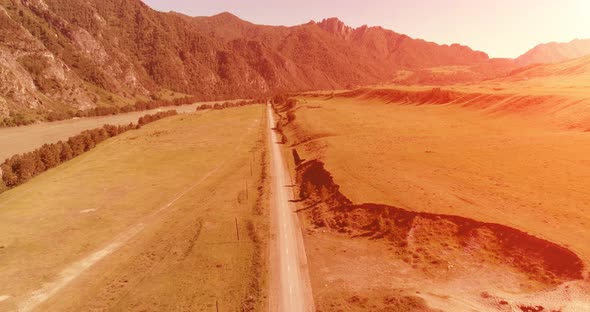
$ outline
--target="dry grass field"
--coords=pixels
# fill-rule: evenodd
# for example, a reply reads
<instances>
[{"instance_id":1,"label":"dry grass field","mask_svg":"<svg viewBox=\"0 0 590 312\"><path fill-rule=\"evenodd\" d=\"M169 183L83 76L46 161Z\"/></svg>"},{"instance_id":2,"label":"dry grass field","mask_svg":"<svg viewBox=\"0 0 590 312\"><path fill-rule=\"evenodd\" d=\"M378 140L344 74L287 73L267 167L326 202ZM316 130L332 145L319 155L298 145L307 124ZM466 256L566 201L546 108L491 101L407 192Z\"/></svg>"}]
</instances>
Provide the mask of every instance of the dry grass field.
<instances>
[{"instance_id":1,"label":"dry grass field","mask_svg":"<svg viewBox=\"0 0 590 312\"><path fill-rule=\"evenodd\" d=\"M163 107L158 109L120 114L116 115L84 118L79 118L48 123L41 123L27 126L4 128L0 128L0 160L3 161L7 158L13 155L31 151L47 143L54 143L60 140L64 140L85 130L101 127L105 124L119 125L137 122L138 118L147 114L153 114L159 111L175 110L179 113L190 113L195 112L196 108L204 104L213 104L222 102L204 102L187 105L167 107ZM165 98L168 99L174 99L173 95Z\"/></svg>"},{"instance_id":2,"label":"dry grass field","mask_svg":"<svg viewBox=\"0 0 590 312\"><path fill-rule=\"evenodd\" d=\"M428 311L427 305L447 311L536 311L540 306L549 311L582 311L590 308L590 290L587 267L590 263L590 136L578 123L590 117L580 84L566 105L559 102L560 95L543 102L535 99L539 95L533 88L513 87L503 102L492 100L498 91L486 85L480 89L490 91L482 95L445 98L445 91L422 88L368 89L334 96L324 93L301 95L285 117L289 124L284 127L288 147L296 149L304 163L297 168L302 197L300 205L306 220L306 239L315 299L319 311L361 311L369 309L387 311ZM474 92L479 86L457 86L455 92ZM519 99L521 105L515 109L514 99Z\"/></svg>"},{"instance_id":3,"label":"dry grass field","mask_svg":"<svg viewBox=\"0 0 590 312\"><path fill-rule=\"evenodd\" d=\"M263 105L176 116L165 119L106 141L93 150L37 177L25 184L0 195L0 297L0 311L22 310L55 311L215 311L217 301L220 311L233 311L243 307L263 309L266 303L265 296L267 217L261 206L261 176L263 172L266 124Z\"/></svg>"}]
</instances>

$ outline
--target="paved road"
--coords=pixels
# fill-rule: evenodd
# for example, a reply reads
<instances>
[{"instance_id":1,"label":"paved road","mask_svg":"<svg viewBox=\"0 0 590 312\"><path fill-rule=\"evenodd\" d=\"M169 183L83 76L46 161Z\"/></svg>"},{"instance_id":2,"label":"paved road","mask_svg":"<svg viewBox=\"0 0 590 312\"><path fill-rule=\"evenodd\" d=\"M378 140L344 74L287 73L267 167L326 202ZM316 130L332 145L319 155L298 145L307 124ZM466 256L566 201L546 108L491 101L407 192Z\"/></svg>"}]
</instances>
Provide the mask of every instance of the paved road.
<instances>
[{"instance_id":1,"label":"paved road","mask_svg":"<svg viewBox=\"0 0 590 312\"><path fill-rule=\"evenodd\" d=\"M270 104L267 109L270 135L269 140L271 159L272 194L271 205L275 219L276 235L277 258L278 264L274 266L274 274L278 275L277 282L280 289L276 290L276 302L280 312L291 312L314 311L313 301L307 268L306 259L302 236L296 215L290 202L292 191L288 184L288 173L285 169L277 133L270 129L275 126L275 121Z\"/></svg>"}]
</instances>

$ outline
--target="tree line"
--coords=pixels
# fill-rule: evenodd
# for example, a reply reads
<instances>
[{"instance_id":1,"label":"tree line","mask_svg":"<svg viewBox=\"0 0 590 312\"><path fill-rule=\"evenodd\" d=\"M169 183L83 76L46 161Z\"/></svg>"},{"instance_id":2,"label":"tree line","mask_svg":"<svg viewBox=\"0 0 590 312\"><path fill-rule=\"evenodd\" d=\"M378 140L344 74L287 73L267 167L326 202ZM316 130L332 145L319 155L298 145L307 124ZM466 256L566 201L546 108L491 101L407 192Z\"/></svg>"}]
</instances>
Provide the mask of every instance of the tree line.
<instances>
[{"instance_id":1,"label":"tree line","mask_svg":"<svg viewBox=\"0 0 590 312\"><path fill-rule=\"evenodd\" d=\"M206 110L221 110L226 108L239 107L256 104L265 103L265 99L257 99L259 100L255 100L245 101L245 100L234 102L228 102L212 104L205 104L201 105L196 109L197 111Z\"/></svg>"},{"instance_id":2,"label":"tree line","mask_svg":"<svg viewBox=\"0 0 590 312\"><path fill-rule=\"evenodd\" d=\"M148 110L165 107L179 106L191 104L198 102L199 98L194 96L189 97L185 97L172 100L163 100L159 99L147 101L137 101L136 103L124 106L104 106L96 107L84 110L71 110L46 112L40 117L44 121L51 122L76 118L93 117L113 115L124 113L134 112ZM8 116L0 120L0 127L5 127L22 126L34 123L36 119L23 113L18 112L12 113ZM222 104L206 104L200 105L206 107L201 109L221 109L229 107L234 107L248 105L258 103L265 103L264 98L255 100L234 102L226 102Z\"/></svg>"},{"instance_id":3,"label":"tree line","mask_svg":"<svg viewBox=\"0 0 590 312\"><path fill-rule=\"evenodd\" d=\"M79 134L69 138L65 141L61 141L51 144L45 144L41 147L31 152L15 155L5 160L0 166L0 192L5 189L15 187L46 171L82 154L90 150L100 143L110 138L131 130L138 129L144 125L166 117L172 116L177 114L176 110L171 110L149 115L149 114L139 118L137 124L132 123L125 125L105 125L102 127L84 131Z\"/></svg>"},{"instance_id":4,"label":"tree line","mask_svg":"<svg viewBox=\"0 0 590 312\"><path fill-rule=\"evenodd\" d=\"M114 115L125 113L148 110L165 107L180 106L194 103L198 101L198 97L185 97L172 100L160 100L162 99L147 101L137 101L136 103L124 106L106 106L97 107L85 110L58 112L49 112L46 117L47 121L56 121L74 118L75 117L81 118L86 117L92 117Z\"/></svg>"},{"instance_id":5,"label":"tree line","mask_svg":"<svg viewBox=\"0 0 590 312\"><path fill-rule=\"evenodd\" d=\"M104 106L96 107L84 110L74 110L54 111L42 113L40 117L41 120L51 122L76 118L106 116L111 115L148 110L165 107L180 106L198 102L198 97L190 96L192 97L185 97L172 100L163 100L159 99L147 101L137 101L136 103L123 106ZM0 127L5 127L22 126L34 123L36 119L21 112L13 112L4 118L0 118Z\"/></svg>"}]
</instances>

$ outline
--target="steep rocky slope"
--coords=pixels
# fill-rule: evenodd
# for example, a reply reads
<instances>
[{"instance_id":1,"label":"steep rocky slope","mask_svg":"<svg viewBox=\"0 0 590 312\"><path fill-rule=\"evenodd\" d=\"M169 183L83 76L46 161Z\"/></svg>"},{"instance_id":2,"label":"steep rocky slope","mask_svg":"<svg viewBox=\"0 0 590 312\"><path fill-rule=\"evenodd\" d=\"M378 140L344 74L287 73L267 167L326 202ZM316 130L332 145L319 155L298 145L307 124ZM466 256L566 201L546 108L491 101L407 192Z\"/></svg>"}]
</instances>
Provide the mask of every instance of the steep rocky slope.
<instances>
[{"instance_id":1,"label":"steep rocky slope","mask_svg":"<svg viewBox=\"0 0 590 312\"><path fill-rule=\"evenodd\" d=\"M64 109L82 109L98 105L110 105L156 95L162 89L197 95L204 99L248 97L279 91L343 88L395 80L400 70L419 72L432 67L467 66L471 73L458 80L476 80L512 69L509 64L490 60L486 54L460 45L442 45L415 39L378 27L351 28L334 18L292 27L265 26L252 24L227 13L209 17L190 17L175 13L164 13L153 10L138 0L0 0L0 82L0 116L24 112L35 113ZM426 75L428 79L418 79L417 83L430 81L434 73Z\"/></svg>"}]
</instances>

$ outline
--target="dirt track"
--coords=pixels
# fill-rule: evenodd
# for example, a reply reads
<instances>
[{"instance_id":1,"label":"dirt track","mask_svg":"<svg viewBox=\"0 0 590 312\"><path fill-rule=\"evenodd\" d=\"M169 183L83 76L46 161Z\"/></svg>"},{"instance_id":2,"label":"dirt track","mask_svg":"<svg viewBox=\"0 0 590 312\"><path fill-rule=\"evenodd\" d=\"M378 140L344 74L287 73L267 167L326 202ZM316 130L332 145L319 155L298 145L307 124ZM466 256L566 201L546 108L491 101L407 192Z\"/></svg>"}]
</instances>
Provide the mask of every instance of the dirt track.
<instances>
[{"instance_id":1,"label":"dirt track","mask_svg":"<svg viewBox=\"0 0 590 312\"><path fill-rule=\"evenodd\" d=\"M309 279L306 256L297 215L294 206L289 202L293 197L287 171L285 169L277 132L272 130L276 124L270 104L267 108L269 135L269 147L271 154L272 197L271 208L276 236L274 245L277 250L276 255L273 259L273 280L275 284L272 288L280 290L271 292L271 311L295 312L314 311L313 299Z\"/></svg>"}]
</instances>

